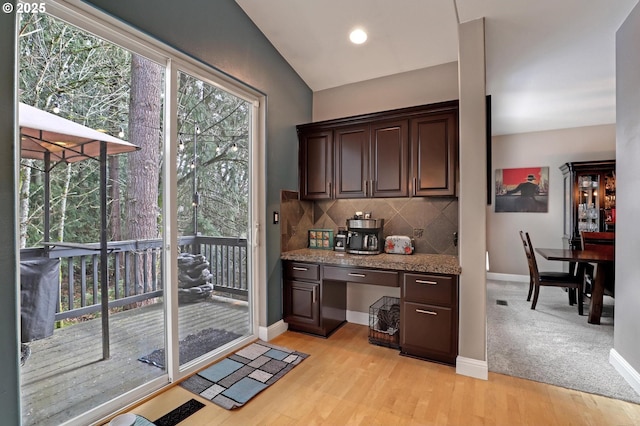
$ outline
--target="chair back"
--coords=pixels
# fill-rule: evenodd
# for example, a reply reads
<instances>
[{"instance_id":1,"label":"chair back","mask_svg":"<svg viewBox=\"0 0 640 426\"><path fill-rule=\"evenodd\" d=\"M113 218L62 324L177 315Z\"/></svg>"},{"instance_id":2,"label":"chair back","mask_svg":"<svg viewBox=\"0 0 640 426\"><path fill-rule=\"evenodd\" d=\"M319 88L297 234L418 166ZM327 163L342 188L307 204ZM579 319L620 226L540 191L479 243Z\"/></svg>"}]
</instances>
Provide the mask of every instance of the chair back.
<instances>
[{"instance_id":1,"label":"chair back","mask_svg":"<svg viewBox=\"0 0 640 426\"><path fill-rule=\"evenodd\" d=\"M531 279L535 282L539 281L539 275L537 263L534 250L528 232L524 233L523 231L519 231L523 244L525 253L527 258Z\"/></svg>"},{"instance_id":2,"label":"chair back","mask_svg":"<svg viewBox=\"0 0 640 426\"><path fill-rule=\"evenodd\" d=\"M594 248L599 245L615 245L615 232L595 232L581 231L580 235L581 237L581 241L582 251L590 248Z\"/></svg>"}]
</instances>

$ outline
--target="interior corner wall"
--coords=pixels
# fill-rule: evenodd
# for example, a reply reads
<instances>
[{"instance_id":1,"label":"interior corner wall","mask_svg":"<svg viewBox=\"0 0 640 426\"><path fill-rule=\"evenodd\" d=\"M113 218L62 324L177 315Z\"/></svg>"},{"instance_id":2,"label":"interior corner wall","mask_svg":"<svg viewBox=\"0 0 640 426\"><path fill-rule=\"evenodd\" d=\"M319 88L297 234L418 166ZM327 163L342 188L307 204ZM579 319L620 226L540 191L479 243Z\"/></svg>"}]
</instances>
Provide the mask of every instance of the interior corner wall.
<instances>
[{"instance_id":1,"label":"interior corner wall","mask_svg":"<svg viewBox=\"0 0 640 426\"><path fill-rule=\"evenodd\" d=\"M487 220L487 249L489 253L489 272L496 273L528 276L528 267L518 232L522 230L530 233L534 247L551 247L562 248L564 204L563 175L559 168L564 163L578 161L606 160L615 159L615 124L497 136L492 137L492 167L491 176L495 181L495 169L501 169L527 167L549 167L549 196L548 213L515 213L495 212L495 185L491 185L492 189L492 205L488 207ZM538 262L541 269L559 272L562 268L561 262L548 261L538 256Z\"/></svg>"},{"instance_id":2,"label":"interior corner wall","mask_svg":"<svg viewBox=\"0 0 640 426\"><path fill-rule=\"evenodd\" d=\"M457 61L447 64L401 73L314 92L313 97L313 118L314 122L357 115L458 99L458 76Z\"/></svg>"},{"instance_id":3,"label":"interior corner wall","mask_svg":"<svg viewBox=\"0 0 640 426\"><path fill-rule=\"evenodd\" d=\"M267 217L263 218L266 229L267 277L258 277L257 281L267 280L267 312L266 325L260 318L260 326L268 326L282 319L282 299L280 255L280 225L271 223L270 212L279 210L281 189L296 189L298 185L298 168L291 162L292 154L298 151L295 125L311 121L312 92L254 24L234 0L186 2L171 0L140 0L132 2L104 0L85 0L102 10L126 22L172 47L182 51L244 83L264 93L267 98L266 129L266 207Z\"/></svg>"},{"instance_id":4,"label":"interior corner wall","mask_svg":"<svg viewBox=\"0 0 640 426\"><path fill-rule=\"evenodd\" d=\"M485 23L483 18L458 25L459 43L459 121L460 135L459 158L459 256L462 272L460 276L459 325L459 357L486 363L486 281L485 264L486 240L486 187L484 183L486 174L486 102L485 69ZM458 362L456 370L464 374L462 366Z\"/></svg>"},{"instance_id":5,"label":"interior corner wall","mask_svg":"<svg viewBox=\"0 0 640 426\"><path fill-rule=\"evenodd\" d=\"M21 423L19 374L19 361L18 356L20 343L19 334L18 285L17 214L17 190L19 186L16 181L16 150L13 142L17 140L16 117L15 107L16 103L16 13L1 13L0 18L0 89L0 162L0 200L0 233L3 237L0 247L0 268L5 278L0 286L0 300L2 304L0 311L0 375L0 413L2 413L2 424L17 425ZM5 7L11 6L15 9L16 1L4 2Z\"/></svg>"},{"instance_id":6,"label":"interior corner wall","mask_svg":"<svg viewBox=\"0 0 640 426\"><path fill-rule=\"evenodd\" d=\"M616 145L616 190L617 211L616 230L616 288L614 342L614 349L636 372L640 372L640 311L638 307L640 299L640 286L638 280L640 273L640 263L637 258L640 251L640 227L637 222L640 215L640 199L639 195L640 179L637 168L640 163L640 88L640 52L637 47L640 36L640 5L636 5L617 33L616 38L616 132L617 136Z\"/></svg>"}]
</instances>

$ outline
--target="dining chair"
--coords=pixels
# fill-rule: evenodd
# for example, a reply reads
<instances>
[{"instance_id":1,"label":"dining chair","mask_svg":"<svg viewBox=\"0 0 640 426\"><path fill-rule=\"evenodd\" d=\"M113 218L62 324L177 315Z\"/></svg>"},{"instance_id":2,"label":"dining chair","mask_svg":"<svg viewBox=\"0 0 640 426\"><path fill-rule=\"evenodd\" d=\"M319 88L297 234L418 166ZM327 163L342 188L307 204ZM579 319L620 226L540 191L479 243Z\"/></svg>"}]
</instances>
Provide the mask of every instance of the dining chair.
<instances>
[{"instance_id":1,"label":"dining chair","mask_svg":"<svg viewBox=\"0 0 640 426\"><path fill-rule=\"evenodd\" d=\"M593 249L603 245L615 245L615 232L606 232L584 231L580 231L581 245L581 249L584 250ZM597 271L597 264L591 264L585 269L584 278L584 291L586 294L590 294L590 290ZM609 282L605 284L612 296L614 287L612 283L616 280L614 275Z\"/></svg>"},{"instance_id":2,"label":"dining chair","mask_svg":"<svg viewBox=\"0 0 640 426\"><path fill-rule=\"evenodd\" d=\"M522 240L529 268L530 276L530 286L527 300L530 301L533 292L533 298L531 308L535 310L541 286L566 287L569 291L569 302L572 306L575 298L578 305L579 315L583 315L583 280L582 276L577 276L571 272L540 272L538 268L534 249L528 232L520 231L520 236ZM577 291L577 297L571 295L573 291Z\"/></svg>"}]
</instances>

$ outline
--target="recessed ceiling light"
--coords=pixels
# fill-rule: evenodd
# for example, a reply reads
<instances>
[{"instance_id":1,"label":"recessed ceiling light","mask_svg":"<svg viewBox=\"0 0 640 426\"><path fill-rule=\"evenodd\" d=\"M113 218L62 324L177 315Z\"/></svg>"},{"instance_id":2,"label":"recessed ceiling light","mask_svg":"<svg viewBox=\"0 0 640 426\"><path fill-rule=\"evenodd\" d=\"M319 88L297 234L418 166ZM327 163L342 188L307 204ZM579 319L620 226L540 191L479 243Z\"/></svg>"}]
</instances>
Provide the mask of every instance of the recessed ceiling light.
<instances>
[{"instance_id":1,"label":"recessed ceiling light","mask_svg":"<svg viewBox=\"0 0 640 426\"><path fill-rule=\"evenodd\" d=\"M356 44L360 44L364 43L367 39L367 33L362 29L358 28L356 29L355 29L351 32L349 37L352 43Z\"/></svg>"}]
</instances>

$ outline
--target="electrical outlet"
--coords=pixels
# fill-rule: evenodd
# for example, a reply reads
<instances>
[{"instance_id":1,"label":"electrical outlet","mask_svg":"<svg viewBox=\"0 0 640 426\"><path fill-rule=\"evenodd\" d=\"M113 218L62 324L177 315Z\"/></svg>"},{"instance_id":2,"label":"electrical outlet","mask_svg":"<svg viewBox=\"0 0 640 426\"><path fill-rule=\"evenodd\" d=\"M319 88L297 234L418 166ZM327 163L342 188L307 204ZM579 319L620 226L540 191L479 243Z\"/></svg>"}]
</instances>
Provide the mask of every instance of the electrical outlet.
<instances>
[{"instance_id":1,"label":"electrical outlet","mask_svg":"<svg viewBox=\"0 0 640 426\"><path fill-rule=\"evenodd\" d=\"M424 230L425 229L418 228L414 228L413 230L413 234L414 238L420 238L423 236Z\"/></svg>"},{"instance_id":2,"label":"electrical outlet","mask_svg":"<svg viewBox=\"0 0 640 426\"><path fill-rule=\"evenodd\" d=\"M297 226L291 226L291 234L292 236L296 235L297 231Z\"/></svg>"}]
</instances>

